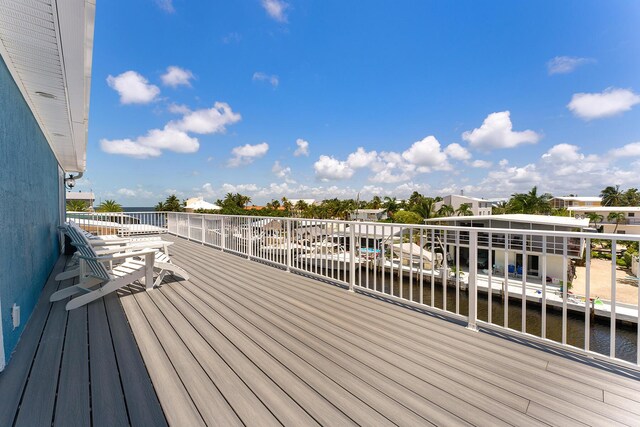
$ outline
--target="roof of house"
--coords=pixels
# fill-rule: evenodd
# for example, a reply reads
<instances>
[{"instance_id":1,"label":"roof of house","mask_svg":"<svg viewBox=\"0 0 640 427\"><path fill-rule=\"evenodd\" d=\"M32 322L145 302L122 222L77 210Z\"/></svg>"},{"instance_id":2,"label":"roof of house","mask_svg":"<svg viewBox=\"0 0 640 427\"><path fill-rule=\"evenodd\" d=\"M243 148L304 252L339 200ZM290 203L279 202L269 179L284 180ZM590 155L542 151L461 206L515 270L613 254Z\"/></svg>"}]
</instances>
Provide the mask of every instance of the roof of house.
<instances>
[{"instance_id":1,"label":"roof of house","mask_svg":"<svg viewBox=\"0 0 640 427\"><path fill-rule=\"evenodd\" d=\"M573 201L592 202L599 202L603 199L601 197L593 196L587 196L583 197L575 196L562 196L558 197L553 197L554 199L558 199L568 201Z\"/></svg>"},{"instance_id":2,"label":"roof of house","mask_svg":"<svg viewBox=\"0 0 640 427\"><path fill-rule=\"evenodd\" d=\"M380 209L358 209L353 212L354 214L363 213L367 214L370 213L382 213L387 211L386 209L382 208Z\"/></svg>"},{"instance_id":3,"label":"roof of house","mask_svg":"<svg viewBox=\"0 0 640 427\"><path fill-rule=\"evenodd\" d=\"M539 215L525 214L504 214L500 215L459 216L426 219L425 222L438 222L442 221L446 222L463 221L494 220L501 221L536 224L553 225L576 227L581 228L589 226L589 219L577 219L572 217L560 216Z\"/></svg>"},{"instance_id":4,"label":"roof of house","mask_svg":"<svg viewBox=\"0 0 640 427\"><path fill-rule=\"evenodd\" d=\"M66 200L95 200L95 196L93 192L71 192L67 191L66 194Z\"/></svg>"},{"instance_id":5,"label":"roof of house","mask_svg":"<svg viewBox=\"0 0 640 427\"><path fill-rule=\"evenodd\" d=\"M636 206L581 206L577 207L572 207L566 208L570 211L577 212L640 212L640 207Z\"/></svg>"},{"instance_id":6,"label":"roof of house","mask_svg":"<svg viewBox=\"0 0 640 427\"><path fill-rule=\"evenodd\" d=\"M0 4L3 20L0 30L0 53L22 95L32 112L61 167L67 172L83 172L86 168L86 154L95 13L95 0L42 0L26 5L24 0L4 0Z\"/></svg>"},{"instance_id":7,"label":"roof of house","mask_svg":"<svg viewBox=\"0 0 640 427\"><path fill-rule=\"evenodd\" d=\"M222 208L218 206L200 199L201 200L196 200L190 203L188 202L185 207L187 209L200 210L198 209L209 210L219 210Z\"/></svg>"}]
</instances>

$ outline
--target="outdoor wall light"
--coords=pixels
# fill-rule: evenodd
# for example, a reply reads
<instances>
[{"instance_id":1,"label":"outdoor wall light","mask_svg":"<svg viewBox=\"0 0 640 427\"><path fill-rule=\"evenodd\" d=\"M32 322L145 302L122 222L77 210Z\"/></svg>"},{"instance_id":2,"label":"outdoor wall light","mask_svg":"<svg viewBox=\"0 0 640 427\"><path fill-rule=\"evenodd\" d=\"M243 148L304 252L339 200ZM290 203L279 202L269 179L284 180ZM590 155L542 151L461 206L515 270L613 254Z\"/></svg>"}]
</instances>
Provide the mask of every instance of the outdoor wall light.
<instances>
[{"instance_id":1,"label":"outdoor wall light","mask_svg":"<svg viewBox=\"0 0 640 427\"><path fill-rule=\"evenodd\" d=\"M76 184L76 180L82 177L83 176L83 172L81 172L74 176L70 174L69 175L68 177L64 179L65 186L69 189L71 190L75 185Z\"/></svg>"}]
</instances>

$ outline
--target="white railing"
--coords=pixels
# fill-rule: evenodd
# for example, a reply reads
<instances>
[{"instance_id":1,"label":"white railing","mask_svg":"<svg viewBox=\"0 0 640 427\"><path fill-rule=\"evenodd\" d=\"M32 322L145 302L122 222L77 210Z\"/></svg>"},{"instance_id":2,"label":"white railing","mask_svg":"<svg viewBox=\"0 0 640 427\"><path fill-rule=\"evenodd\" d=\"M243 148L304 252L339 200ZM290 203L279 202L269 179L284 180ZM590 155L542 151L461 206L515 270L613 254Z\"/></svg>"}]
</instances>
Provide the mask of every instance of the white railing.
<instances>
[{"instance_id":1,"label":"white railing","mask_svg":"<svg viewBox=\"0 0 640 427\"><path fill-rule=\"evenodd\" d=\"M141 234L158 234L167 232L167 214L162 212L66 212L67 219L73 220L82 228L92 233L102 235L114 235L127 236Z\"/></svg>"},{"instance_id":2,"label":"white railing","mask_svg":"<svg viewBox=\"0 0 640 427\"><path fill-rule=\"evenodd\" d=\"M357 289L456 318L467 323L470 328L480 327L544 342L549 345L616 362L637 369L640 365L640 344L638 279L617 268L616 262L626 242L640 242L640 235L620 235L610 234L377 223L309 219L176 213L168 212L166 218L166 227L170 233L217 248L295 272L339 283L353 291ZM599 258L609 256L613 259L593 259L592 250Z\"/></svg>"}]
</instances>

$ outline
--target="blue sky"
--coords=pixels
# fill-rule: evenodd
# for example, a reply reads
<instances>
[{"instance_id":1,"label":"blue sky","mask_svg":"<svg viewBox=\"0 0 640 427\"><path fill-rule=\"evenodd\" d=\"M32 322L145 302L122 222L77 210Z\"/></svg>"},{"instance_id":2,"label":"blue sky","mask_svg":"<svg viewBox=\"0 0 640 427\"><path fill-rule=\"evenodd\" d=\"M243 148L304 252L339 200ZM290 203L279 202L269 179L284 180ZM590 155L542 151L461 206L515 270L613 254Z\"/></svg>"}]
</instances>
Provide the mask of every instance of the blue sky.
<instances>
[{"instance_id":1,"label":"blue sky","mask_svg":"<svg viewBox=\"0 0 640 427\"><path fill-rule=\"evenodd\" d=\"M211 202L231 191L250 195L256 204L284 196L291 198L370 197L374 194L405 197L415 190L432 196L461 191L479 197L503 197L535 186L558 195L595 195L606 185L637 186L640 163L640 71L639 2L547 1L523 2L501 1L372 1L246 0L238 2L169 0L113 1L97 4L87 172L78 188L94 191L99 199L113 198L125 206L150 206L174 192L180 197L203 196Z\"/></svg>"}]
</instances>

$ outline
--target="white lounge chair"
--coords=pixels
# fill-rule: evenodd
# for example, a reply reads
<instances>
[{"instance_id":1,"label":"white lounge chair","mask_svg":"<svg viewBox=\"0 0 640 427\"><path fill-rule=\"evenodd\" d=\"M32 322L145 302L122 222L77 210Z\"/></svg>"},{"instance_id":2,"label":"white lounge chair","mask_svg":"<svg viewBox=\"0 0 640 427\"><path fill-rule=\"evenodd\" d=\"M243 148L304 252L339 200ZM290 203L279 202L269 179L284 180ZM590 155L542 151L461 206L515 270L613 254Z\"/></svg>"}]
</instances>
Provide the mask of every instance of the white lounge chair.
<instances>
[{"instance_id":1,"label":"white lounge chair","mask_svg":"<svg viewBox=\"0 0 640 427\"><path fill-rule=\"evenodd\" d=\"M189 275L185 270L172 263L168 253L168 246L174 243L159 239L143 241L138 241L125 245L93 246L90 241L77 225L72 223L67 226L63 226L63 230L71 239L75 246L81 247L82 245L91 247L95 256L104 257L117 254L123 252L128 252L145 249L156 249L154 256L154 268L157 272L157 276L151 287L160 285L165 276L169 274L180 277L184 280L189 280ZM78 276L81 272L80 266L78 268L60 273L56 276L56 280L64 280ZM114 262L122 261L127 258L119 258L108 259L110 268L113 268ZM138 264L142 262L141 258L137 257L126 260L133 264ZM156 250L161 248L162 252ZM146 289L151 289L148 285Z\"/></svg>"},{"instance_id":2,"label":"white lounge chair","mask_svg":"<svg viewBox=\"0 0 640 427\"><path fill-rule=\"evenodd\" d=\"M76 244L80 257L81 280L78 284L58 291L51 295L50 302L57 301L82 293L69 301L66 305L66 310L71 310L82 306L143 278L147 284L147 290L153 282L154 261L156 250L150 249L123 252L116 254L98 256L90 245ZM108 271L104 263L117 260L126 260L119 265ZM145 261L132 263L126 259L139 256Z\"/></svg>"}]
</instances>

